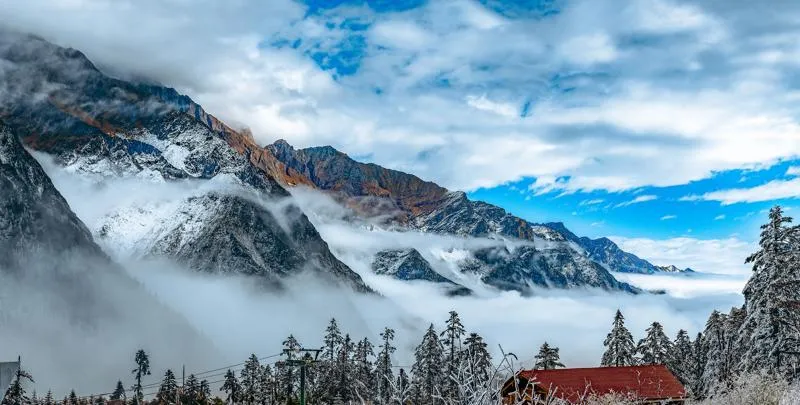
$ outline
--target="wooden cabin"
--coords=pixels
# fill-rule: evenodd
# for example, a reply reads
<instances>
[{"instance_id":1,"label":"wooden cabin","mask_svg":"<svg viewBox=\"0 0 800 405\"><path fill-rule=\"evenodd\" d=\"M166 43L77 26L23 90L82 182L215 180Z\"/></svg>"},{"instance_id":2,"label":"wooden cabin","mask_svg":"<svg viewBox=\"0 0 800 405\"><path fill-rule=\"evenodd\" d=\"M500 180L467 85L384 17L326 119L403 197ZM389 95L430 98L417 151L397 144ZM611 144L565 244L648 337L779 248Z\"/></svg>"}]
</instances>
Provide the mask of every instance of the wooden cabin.
<instances>
[{"instance_id":1,"label":"wooden cabin","mask_svg":"<svg viewBox=\"0 0 800 405\"><path fill-rule=\"evenodd\" d=\"M506 405L547 403L547 399L559 399L571 404L581 404L592 398L607 396L615 396L629 400L637 404L658 404L683 405L686 400L686 389L665 365L647 365L643 366L585 368L546 370L523 370L504 384L501 394Z\"/></svg>"}]
</instances>

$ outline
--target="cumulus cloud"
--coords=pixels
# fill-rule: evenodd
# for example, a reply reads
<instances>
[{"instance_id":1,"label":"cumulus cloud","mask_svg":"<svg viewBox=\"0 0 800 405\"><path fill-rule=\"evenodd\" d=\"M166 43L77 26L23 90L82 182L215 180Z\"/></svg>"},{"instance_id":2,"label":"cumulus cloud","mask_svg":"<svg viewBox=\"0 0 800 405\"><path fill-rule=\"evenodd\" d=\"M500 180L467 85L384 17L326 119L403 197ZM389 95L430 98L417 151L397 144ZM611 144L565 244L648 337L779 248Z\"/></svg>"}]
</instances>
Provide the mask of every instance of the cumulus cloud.
<instances>
[{"instance_id":1,"label":"cumulus cloud","mask_svg":"<svg viewBox=\"0 0 800 405\"><path fill-rule=\"evenodd\" d=\"M97 0L55 3L41 0L0 4L4 25L42 35L58 43L79 48L108 71L127 77L148 77L183 90L225 121L248 124L261 144L283 137L300 146L330 144L353 155L368 155L378 164L412 172L456 190L489 187L524 178L536 178L539 192L567 190L627 190L647 185L668 186L705 178L720 170L768 165L799 154L796 92L787 87L795 68L797 27L785 18L796 5L784 4L782 13L761 14L756 4L740 2L722 7L718 3L639 0L621 8L611 0L567 2L557 14L530 19L526 13L502 13L471 1L432 2L401 12L381 13L370 7L349 5L310 11L304 3L289 0L186 3L146 0L132 4Z\"/></svg>"},{"instance_id":2,"label":"cumulus cloud","mask_svg":"<svg viewBox=\"0 0 800 405\"><path fill-rule=\"evenodd\" d=\"M792 166L787 169L786 174L788 176L800 176L800 166Z\"/></svg>"},{"instance_id":3,"label":"cumulus cloud","mask_svg":"<svg viewBox=\"0 0 800 405\"><path fill-rule=\"evenodd\" d=\"M644 238L630 238L614 236L609 237L624 250L635 254L657 265L675 265L680 268L689 267L697 271L708 273L741 275L750 273L750 266L744 263L747 256L756 250L756 245L735 238L719 239L699 239L687 237L682 237L660 240Z\"/></svg>"},{"instance_id":4,"label":"cumulus cloud","mask_svg":"<svg viewBox=\"0 0 800 405\"><path fill-rule=\"evenodd\" d=\"M790 180L774 180L758 186L749 188L736 188L716 191L705 193L701 195L691 195L682 197L680 201L718 201L723 205L729 205L737 203L748 203L770 201L780 199L800 198L800 178L795 178Z\"/></svg>"}]
</instances>

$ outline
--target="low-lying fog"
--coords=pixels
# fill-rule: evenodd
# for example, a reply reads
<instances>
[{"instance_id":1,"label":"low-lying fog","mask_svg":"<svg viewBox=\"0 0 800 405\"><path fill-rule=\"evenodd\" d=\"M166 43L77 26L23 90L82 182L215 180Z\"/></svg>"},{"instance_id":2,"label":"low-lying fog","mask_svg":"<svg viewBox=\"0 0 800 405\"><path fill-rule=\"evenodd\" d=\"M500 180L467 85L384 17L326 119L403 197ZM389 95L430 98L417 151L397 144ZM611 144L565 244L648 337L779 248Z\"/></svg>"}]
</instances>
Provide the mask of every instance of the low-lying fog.
<instances>
[{"instance_id":1,"label":"low-lying fog","mask_svg":"<svg viewBox=\"0 0 800 405\"><path fill-rule=\"evenodd\" d=\"M513 292L496 292L458 274L452 261L468 247L502 242L486 239L468 239L384 230L366 223L345 222L343 209L320 192L296 189L292 196L310 218L337 257L361 275L381 296L361 296L326 286L310 278L291 280L288 290L280 294L258 291L244 278L196 274L164 261L144 261L136 255L136 247L103 246L130 274L163 303L187 319L196 330L211 342L208 361L152 357L153 374L146 382L158 381L167 367L177 371L185 361L198 367L216 368L243 361L250 352L266 357L280 352L282 339L293 333L305 346L320 347L328 319L336 317L342 329L356 338L367 336L375 343L384 325L397 329L396 365L411 365L413 349L430 322L441 328L449 310L457 310L466 328L484 335L492 348L502 345L504 350L516 353L527 367L544 340L561 348L562 362L569 366L597 366L613 316L618 307L625 314L629 328L638 340L652 321L661 321L672 337L680 327L697 334L714 308L726 311L743 301L740 292L745 280L699 274L658 276L615 274L618 278L648 290L665 290L665 294L625 295L592 290L542 290L527 298ZM73 387L81 394L110 391L119 377L129 387L132 382L133 355L128 346L99 342L55 345L64 352L39 351L41 344L92 336L78 327L61 323L33 339L23 335L4 341L0 348L0 358L15 359L18 353L31 362L38 392ZM107 216L139 205L166 209L186 197L218 187L212 182L155 183L148 179L103 180L101 184L53 165L46 156L36 155L75 212L94 233ZM437 286L421 282L410 283L372 274L370 267L374 253L382 249L416 247L439 271L477 289L475 297L447 297ZM94 376L93 380L51 370L64 370L64 366L45 368L42 364L68 363L75 371ZM170 353L176 339L163 339L164 347L150 349L155 353ZM137 330L118 330L127 339L136 339ZM15 331L2 331L3 335L13 336ZM49 322L44 316L35 322ZM201 350L193 356L205 356ZM268 205L286 202L264 202Z\"/></svg>"}]
</instances>

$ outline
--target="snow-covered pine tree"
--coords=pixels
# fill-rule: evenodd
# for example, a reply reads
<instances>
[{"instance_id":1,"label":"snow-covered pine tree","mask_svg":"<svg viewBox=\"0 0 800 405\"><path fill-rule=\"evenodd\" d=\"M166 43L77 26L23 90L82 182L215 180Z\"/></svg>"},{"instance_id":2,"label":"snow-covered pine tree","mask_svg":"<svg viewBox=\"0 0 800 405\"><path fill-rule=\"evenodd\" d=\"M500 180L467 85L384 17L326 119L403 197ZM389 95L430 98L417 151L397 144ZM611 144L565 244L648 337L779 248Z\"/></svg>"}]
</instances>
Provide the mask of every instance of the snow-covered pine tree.
<instances>
[{"instance_id":1,"label":"snow-covered pine tree","mask_svg":"<svg viewBox=\"0 0 800 405\"><path fill-rule=\"evenodd\" d=\"M222 391L226 393L227 395L226 399L228 404L232 405L240 402L241 395L242 389L240 384L237 378L235 373L229 369L226 373L224 378L224 382L220 389Z\"/></svg>"},{"instance_id":2,"label":"snow-covered pine tree","mask_svg":"<svg viewBox=\"0 0 800 405\"><path fill-rule=\"evenodd\" d=\"M685 386L692 386L694 382L693 368L696 360L694 358L693 345L687 331L680 329L676 336L672 346L672 351L670 355L671 362L668 365L671 370Z\"/></svg>"},{"instance_id":3,"label":"snow-covered pine tree","mask_svg":"<svg viewBox=\"0 0 800 405\"><path fill-rule=\"evenodd\" d=\"M281 361L276 364L276 372L278 403L285 403L289 401L294 401L296 396L296 389L299 385L299 373L295 373L294 367L289 365L285 362ZM293 353L300 349L301 345L292 334L287 339L282 342L284 350Z\"/></svg>"},{"instance_id":4,"label":"snow-covered pine tree","mask_svg":"<svg viewBox=\"0 0 800 405\"><path fill-rule=\"evenodd\" d=\"M462 339L466 332L464 327L456 311L450 311L445 329L441 332L440 337L444 349L445 363L443 368L444 376L442 391L443 398L449 403L455 403L459 402L458 393L458 386L457 375L460 368L460 363L462 359Z\"/></svg>"},{"instance_id":5,"label":"snow-covered pine tree","mask_svg":"<svg viewBox=\"0 0 800 405\"><path fill-rule=\"evenodd\" d=\"M404 405L412 403L415 393L414 388L404 368L400 368L397 379L393 382L391 392L391 398L389 403L393 404Z\"/></svg>"},{"instance_id":6,"label":"snow-covered pine tree","mask_svg":"<svg viewBox=\"0 0 800 405\"><path fill-rule=\"evenodd\" d=\"M261 366L257 356L252 354L245 363L244 367L240 372L240 379L241 391L240 402L246 405L256 405L259 401L259 390L261 374Z\"/></svg>"},{"instance_id":7,"label":"snow-covered pine tree","mask_svg":"<svg viewBox=\"0 0 800 405\"><path fill-rule=\"evenodd\" d=\"M366 337L356 343L353 359L354 363L354 398L365 401L372 400L375 394L375 380L373 371L372 360L374 356L374 346Z\"/></svg>"},{"instance_id":8,"label":"snow-covered pine tree","mask_svg":"<svg viewBox=\"0 0 800 405\"><path fill-rule=\"evenodd\" d=\"M323 340L323 349L317 367L320 372L320 377L314 395L321 400L327 402L331 402L339 393L337 392L342 376L342 370L338 367L339 363L339 356L344 339L336 320L332 318L327 326Z\"/></svg>"},{"instance_id":9,"label":"snow-covered pine tree","mask_svg":"<svg viewBox=\"0 0 800 405\"><path fill-rule=\"evenodd\" d=\"M140 404L143 400L142 384L141 382L143 377L151 374L149 362L149 357L144 350L140 349L135 354L135 358L136 368L132 370L132 374L134 374L136 382L132 388L134 399L134 404Z\"/></svg>"},{"instance_id":10,"label":"snow-covered pine tree","mask_svg":"<svg viewBox=\"0 0 800 405\"><path fill-rule=\"evenodd\" d=\"M686 388L689 388L693 397L698 398L702 398L703 386L703 375L707 361L707 347L705 343L705 338L702 332L699 332L693 342L693 352L694 356L691 370L692 374L692 384Z\"/></svg>"},{"instance_id":11,"label":"snow-covered pine tree","mask_svg":"<svg viewBox=\"0 0 800 405\"><path fill-rule=\"evenodd\" d=\"M378 402L385 405L389 403L391 396L391 388L394 377L392 369L392 364L391 355L395 352L396 348L392 345L395 334L394 330L388 327L380 334L381 340L379 347L379 351L376 362L375 376L376 382L376 397Z\"/></svg>"},{"instance_id":12,"label":"snow-covered pine tree","mask_svg":"<svg viewBox=\"0 0 800 405\"><path fill-rule=\"evenodd\" d=\"M264 364L261 371L261 375L259 381L260 405L271 405L276 403L276 381L272 369L269 364Z\"/></svg>"},{"instance_id":13,"label":"snow-covered pine tree","mask_svg":"<svg viewBox=\"0 0 800 405\"><path fill-rule=\"evenodd\" d=\"M176 378L173 372L169 369L167 369L156 396L158 403L163 405L168 404L173 404L177 403L177 385Z\"/></svg>"},{"instance_id":14,"label":"snow-covered pine tree","mask_svg":"<svg viewBox=\"0 0 800 405\"><path fill-rule=\"evenodd\" d=\"M54 400L51 389L50 391L49 389L45 397L43 398L42 403L44 405L54 405ZM121 383L118 384L121 385Z\"/></svg>"},{"instance_id":15,"label":"snow-covered pine tree","mask_svg":"<svg viewBox=\"0 0 800 405\"><path fill-rule=\"evenodd\" d=\"M354 368L353 355L355 351L355 345L349 334L345 334L345 336L340 347L335 366L338 373L339 380L336 383L336 397L345 402L347 402L355 398L353 394L353 386Z\"/></svg>"},{"instance_id":16,"label":"snow-covered pine tree","mask_svg":"<svg viewBox=\"0 0 800 405\"><path fill-rule=\"evenodd\" d=\"M761 226L759 250L746 259L746 263L753 263L753 274L744 289L746 315L739 338L738 346L743 349L743 355L737 367L739 371L747 372L764 370L770 372L780 374L786 373L792 366L792 358L781 358L783 352L800 350L800 312L797 308L800 304L800 237L800 229L796 226L791 226L792 218L784 216L781 206L776 206L770 210L768 223Z\"/></svg>"},{"instance_id":17,"label":"snow-covered pine tree","mask_svg":"<svg viewBox=\"0 0 800 405\"><path fill-rule=\"evenodd\" d=\"M118 381L114 390L109 399L116 400L126 399L126 393L125 389L121 380L118 380Z\"/></svg>"},{"instance_id":18,"label":"snow-covered pine tree","mask_svg":"<svg viewBox=\"0 0 800 405\"><path fill-rule=\"evenodd\" d=\"M181 405L199 405L199 394L200 386L199 382L194 374L190 374L187 378L184 386L181 392Z\"/></svg>"},{"instance_id":19,"label":"snow-covered pine tree","mask_svg":"<svg viewBox=\"0 0 800 405\"><path fill-rule=\"evenodd\" d=\"M729 347L729 342L732 340L727 336L728 330L726 327L727 315L714 310L706 323L706 327L703 333L703 346L706 362L701 375L695 394L700 397L706 397L714 392L731 380L732 374L732 366L730 362Z\"/></svg>"},{"instance_id":20,"label":"snow-covered pine tree","mask_svg":"<svg viewBox=\"0 0 800 405\"><path fill-rule=\"evenodd\" d=\"M630 332L625 326L624 321L624 317L620 310L617 310L613 321L612 329L605 339L604 344L606 348L601 360L601 366L628 366L636 364L636 347L632 336Z\"/></svg>"},{"instance_id":21,"label":"snow-covered pine tree","mask_svg":"<svg viewBox=\"0 0 800 405\"><path fill-rule=\"evenodd\" d=\"M671 361L670 356L672 343L663 330L662 325L658 322L654 322L646 330L646 336L638 342L636 350L641 364L669 364Z\"/></svg>"},{"instance_id":22,"label":"snow-covered pine tree","mask_svg":"<svg viewBox=\"0 0 800 405\"><path fill-rule=\"evenodd\" d=\"M535 356L536 362L533 369L542 370L550 370L558 368L564 368L565 366L560 362L559 347L552 347L546 342L540 347L539 353Z\"/></svg>"},{"instance_id":23,"label":"snow-covered pine tree","mask_svg":"<svg viewBox=\"0 0 800 405\"><path fill-rule=\"evenodd\" d=\"M25 386L26 381L33 383L34 381L30 373L19 369L11 384L5 393L5 397L3 398L2 405L22 405L27 404L31 401L27 394Z\"/></svg>"},{"instance_id":24,"label":"snow-covered pine tree","mask_svg":"<svg viewBox=\"0 0 800 405\"><path fill-rule=\"evenodd\" d=\"M411 375L412 395L414 399L413 404L424 405L438 404L442 403L441 398L441 389L443 378L444 349L432 324L431 323L422 340L415 350L415 361L412 366Z\"/></svg>"},{"instance_id":25,"label":"snow-covered pine tree","mask_svg":"<svg viewBox=\"0 0 800 405\"><path fill-rule=\"evenodd\" d=\"M493 367L492 362L491 355L487 349L487 345L481 336L476 333L470 333L464 341L464 349L463 358L471 378L467 385L467 389L473 393L479 392L483 389L488 389L491 382L492 372Z\"/></svg>"},{"instance_id":26,"label":"snow-covered pine tree","mask_svg":"<svg viewBox=\"0 0 800 405\"><path fill-rule=\"evenodd\" d=\"M208 405L211 401L211 390L209 382L205 379L200 381L199 390L199 405Z\"/></svg>"}]
</instances>

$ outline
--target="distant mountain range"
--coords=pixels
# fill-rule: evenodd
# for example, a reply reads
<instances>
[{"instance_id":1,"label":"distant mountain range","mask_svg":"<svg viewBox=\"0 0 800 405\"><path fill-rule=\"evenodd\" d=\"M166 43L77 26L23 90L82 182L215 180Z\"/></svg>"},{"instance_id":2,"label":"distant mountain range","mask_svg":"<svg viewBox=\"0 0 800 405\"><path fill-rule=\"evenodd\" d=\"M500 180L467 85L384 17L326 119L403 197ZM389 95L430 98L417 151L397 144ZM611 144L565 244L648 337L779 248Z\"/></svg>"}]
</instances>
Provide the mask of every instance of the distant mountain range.
<instances>
[{"instance_id":1,"label":"distant mountain range","mask_svg":"<svg viewBox=\"0 0 800 405\"><path fill-rule=\"evenodd\" d=\"M167 257L202 272L246 274L257 277L266 285L280 288L284 279L305 270L363 292L371 291L360 276L337 258L299 207L294 204L282 204L277 210L264 204L290 198L287 188L304 186L327 193L360 217L397 230L509 241L502 247L474 249L457 264L461 272L478 276L486 285L503 290L528 291L531 287L594 288L638 293L637 289L615 279L611 272L651 273L674 270L661 268L624 251L608 239L579 238L560 223L536 224L512 215L499 207L470 199L462 192L449 190L406 173L356 161L329 146L297 150L283 140L261 148L247 131L232 129L189 98L168 87L122 81L103 74L80 51L58 47L37 37L4 33L0 37L0 57L4 63L0 105L0 118L29 148L48 154L69 171L92 179L155 178L167 181L216 181L238 187L236 192L214 190L181 198L168 208L142 206L122 208L91 230L104 246L143 256ZM402 279L419 279L453 285L454 294L467 293L469 289L436 271L418 251L384 251L375 258L373 271Z\"/></svg>"}]
</instances>

